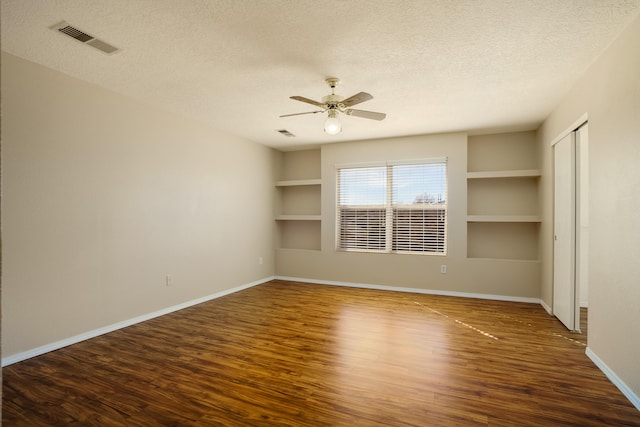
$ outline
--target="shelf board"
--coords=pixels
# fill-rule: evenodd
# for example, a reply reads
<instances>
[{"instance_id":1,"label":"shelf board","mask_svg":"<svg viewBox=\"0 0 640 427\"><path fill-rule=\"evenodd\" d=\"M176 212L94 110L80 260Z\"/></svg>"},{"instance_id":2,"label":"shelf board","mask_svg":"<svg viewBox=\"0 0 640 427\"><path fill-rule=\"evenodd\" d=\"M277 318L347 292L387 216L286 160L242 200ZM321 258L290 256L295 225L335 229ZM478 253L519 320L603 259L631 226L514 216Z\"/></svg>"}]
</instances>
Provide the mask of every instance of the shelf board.
<instances>
[{"instance_id":1,"label":"shelf board","mask_svg":"<svg viewBox=\"0 0 640 427\"><path fill-rule=\"evenodd\" d=\"M300 186L317 185L321 185L321 179L304 179L300 180L287 180L277 181L276 184L277 187L292 186Z\"/></svg>"},{"instance_id":2,"label":"shelf board","mask_svg":"<svg viewBox=\"0 0 640 427\"><path fill-rule=\"evenodd\" d=\"M281 221L320 221L321 219L321 215L277 215L274 219Z\"/></svg>"},{"instance_id":3,"label":"shelf board","mask_svg":"<svg viewBox=\"0 0 640 427\"><path fill-rule=\"evenodd\" d=\"M289 247L280 247L276 248L276 251L287 251L291 252L308 253L320 253L321 249L320 248L314 249L299 248Z\"/></svg>"},{"instance_id":4,"label":"shelf board","mask_svg":"<svg viewBox=\"0 0 640 427\"><path fill-rule=\"evenodd\" d=\"M467 179L475 179L498 178L511 178L534 177L541 177L541 171L537 169L529 169L527 170L516 170L494 171L487 171L467 172Z\"/></svg>"},{"instance_id":5,"label":"shelf board","mask_svg":"<svg viewBox=\"0 0 640 427\"><path fill-rule=\"evenodd\" d=\"M536 215L467 215L467 222L523 222L532 223L541 222L541 218Z\"/></svg>"},{"instance_id":6,"label":"shelf board","mask_svg":"<svg viewBox=\"0 0 640 427\"><path fill-rule=\"evenodd\" d=\"M467 257L467 260L471 260L474 262L486 262L517 263L540 264L540 261L536 259L519 259L503 258L481 257Z\"/></svg>"}]
</instances>

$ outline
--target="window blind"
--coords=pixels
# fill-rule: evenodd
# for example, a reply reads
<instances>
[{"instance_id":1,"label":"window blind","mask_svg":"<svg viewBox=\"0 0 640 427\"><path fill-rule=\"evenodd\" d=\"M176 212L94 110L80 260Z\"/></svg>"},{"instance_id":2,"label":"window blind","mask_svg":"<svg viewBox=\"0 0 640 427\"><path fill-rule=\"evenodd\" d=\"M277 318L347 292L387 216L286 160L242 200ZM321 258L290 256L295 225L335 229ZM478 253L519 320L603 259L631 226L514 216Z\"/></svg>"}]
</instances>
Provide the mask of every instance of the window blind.
<instances>
[{"instance_id":1,"label":"window blind","mask_svg":"<svg viewBox=\"0 0 640 427\"><path fill-rule=\"evenodd\" d=\"M387 172L385 167L372 166L374 167L343 168L338 170L337 180L338 184L338 243L338 249L347 250L370 251L384 251L386 247L386 230L387 218L386 198Z\"/></svg>"},{"instance_id":2,"label":"window blind","mask_svg":"<svg viewBox=\"0 0 640 427\"><path fill-rule=\"evenodd\" d=\"M428 159L419 161L390 162L376 166L341 166L337 168L337 209L336 246L337 250L409 253L423 253L446 254L447 198L447 166L446 159Z\"/></svg>"}]
</instances>

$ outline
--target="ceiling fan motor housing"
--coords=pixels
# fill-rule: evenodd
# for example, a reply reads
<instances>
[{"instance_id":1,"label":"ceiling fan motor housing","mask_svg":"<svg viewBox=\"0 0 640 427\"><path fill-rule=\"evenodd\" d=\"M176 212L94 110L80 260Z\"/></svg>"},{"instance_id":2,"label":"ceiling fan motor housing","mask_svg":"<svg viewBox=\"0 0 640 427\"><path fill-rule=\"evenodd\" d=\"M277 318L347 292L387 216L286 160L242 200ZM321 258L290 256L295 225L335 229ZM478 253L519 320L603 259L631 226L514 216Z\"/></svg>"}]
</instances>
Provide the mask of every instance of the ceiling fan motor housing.
<instances>
[{"instance_id":1,"label":"ceiling fan motor housing","mask_svg":"<svg viewBox=\"0 0 640 427\"><path fill-rule=\"evenodd\" d=\"M327 105L328 110L329 109L340 109L341 100L345 99L341 96L335 94L331 94L326 96L322 98L322 102ZM344 106L341 107L344 108Z\"/></svg>"}]
</instances>

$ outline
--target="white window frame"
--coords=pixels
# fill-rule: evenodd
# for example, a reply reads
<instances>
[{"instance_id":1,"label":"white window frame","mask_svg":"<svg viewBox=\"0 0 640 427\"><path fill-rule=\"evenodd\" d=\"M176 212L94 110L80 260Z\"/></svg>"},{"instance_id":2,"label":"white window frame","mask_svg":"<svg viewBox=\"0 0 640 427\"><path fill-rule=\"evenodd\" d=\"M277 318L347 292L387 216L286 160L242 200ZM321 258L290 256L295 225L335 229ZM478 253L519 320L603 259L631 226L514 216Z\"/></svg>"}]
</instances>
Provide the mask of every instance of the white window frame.
<instances>
[{"instance_id":1,"label":"white window frame","mask_svg":"<svg viewBox=\"0 0 640 427\"><path fill-rule=\"evenodd\" d=\"M448 159L444 157L434 158L379 162L340 164L335 165L336 175L336 212L335 247L337 251L410 254L447 256L448 224ZM393 205L393 170L394 166L411 165L422 165L424 164L444 164L445 168L444 177L444 203L430 204L423 204ZM438 241L437 246L442 250L394 250L394 211L401 210L418 210L422 212L433 210L443 211L443 233L442 242ZM340 169L356 169L358 168L386 168L385 204L341 206L341 194ZM369 240L362 241L365 248L359 247L343 247L342 228L343 208L354 210L368 211L385 209L385 240L383 249L376 249L366 248ZM368 239L369 234L365 233Z\"/></svg>"}]
</instances>

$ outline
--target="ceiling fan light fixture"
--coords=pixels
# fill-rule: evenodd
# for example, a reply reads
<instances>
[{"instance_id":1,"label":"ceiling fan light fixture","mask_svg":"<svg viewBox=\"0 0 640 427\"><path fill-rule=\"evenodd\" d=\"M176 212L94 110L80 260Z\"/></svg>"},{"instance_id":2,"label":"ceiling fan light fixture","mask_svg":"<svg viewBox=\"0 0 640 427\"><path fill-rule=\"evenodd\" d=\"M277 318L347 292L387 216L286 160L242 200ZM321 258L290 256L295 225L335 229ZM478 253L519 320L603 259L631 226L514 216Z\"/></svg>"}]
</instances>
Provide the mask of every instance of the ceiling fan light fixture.
<instances>
[{"instance_id":1,"label":"ceiling fan light fixture","mask_svg":"<svg viewBox=\"0 0 640 427\"><path fill-rule=\"evenodd\" d=\"M337 109L330 109L328 112L328 117L326 121L324 126L324 130L327 134L331 135L335 135L341 132L341 125L340 121L337 116Z\"/></svg>"}]
</instances>

